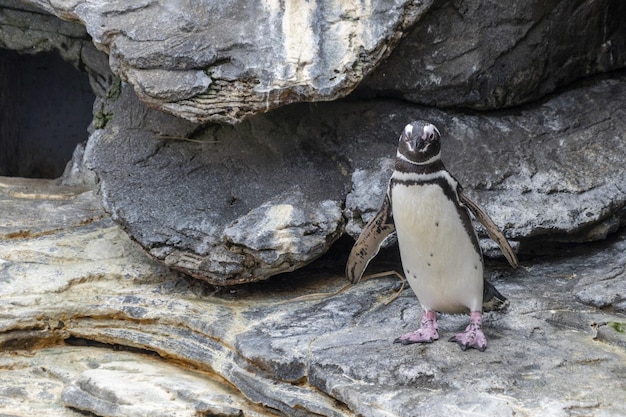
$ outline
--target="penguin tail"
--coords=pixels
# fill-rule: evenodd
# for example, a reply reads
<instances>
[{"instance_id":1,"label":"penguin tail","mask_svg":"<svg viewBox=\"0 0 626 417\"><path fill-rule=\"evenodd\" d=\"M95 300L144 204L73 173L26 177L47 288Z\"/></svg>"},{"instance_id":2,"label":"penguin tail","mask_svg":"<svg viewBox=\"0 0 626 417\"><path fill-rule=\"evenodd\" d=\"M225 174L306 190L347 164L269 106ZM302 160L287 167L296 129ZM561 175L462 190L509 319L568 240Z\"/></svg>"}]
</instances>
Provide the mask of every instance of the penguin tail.
<instances>
[{"instance_id":1,"label":"penguin tail","mask_svg":"<svg viewBox=\"0 0 626 417\"><path fill-rule=\"evenodd\" d=\"M496 289L494 285L489 282L490 281L485 280L483 290L483 311L505 311L509 304L509 300Z\"/></svg>"}]
</instances>

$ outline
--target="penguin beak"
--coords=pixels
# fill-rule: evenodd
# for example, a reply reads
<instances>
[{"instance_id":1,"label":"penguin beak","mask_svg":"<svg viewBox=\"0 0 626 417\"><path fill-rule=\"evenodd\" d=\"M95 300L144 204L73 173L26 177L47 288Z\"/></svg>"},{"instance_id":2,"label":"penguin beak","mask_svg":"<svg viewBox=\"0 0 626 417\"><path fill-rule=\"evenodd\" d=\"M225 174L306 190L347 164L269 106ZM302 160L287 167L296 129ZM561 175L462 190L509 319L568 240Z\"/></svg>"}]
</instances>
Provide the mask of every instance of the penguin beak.
<instances>
[{"instance_id":1,"label":"penguin beak","mask_svg":"<svg viewBox=\"0 0 626 417\"><path fill-rule=\"evenodd\" d=\"M414 149L421 150L425 148L426 148L429 143L430 142L423 137L420 138L416 139L414 147Z\"/></svg>"},{"instance_id":2,"label":"penguin beak","mask_svg":"<svg viewBox=\"0 0 626 417\"><path fill-rule=\"evenodd\" d=\"M417 138L416 139L416 148L420 150L421 150L427 147L431 143L434 138L434 135L430 134L431 133L424 132L422 136Z\"/></svg>"}]
</instances>

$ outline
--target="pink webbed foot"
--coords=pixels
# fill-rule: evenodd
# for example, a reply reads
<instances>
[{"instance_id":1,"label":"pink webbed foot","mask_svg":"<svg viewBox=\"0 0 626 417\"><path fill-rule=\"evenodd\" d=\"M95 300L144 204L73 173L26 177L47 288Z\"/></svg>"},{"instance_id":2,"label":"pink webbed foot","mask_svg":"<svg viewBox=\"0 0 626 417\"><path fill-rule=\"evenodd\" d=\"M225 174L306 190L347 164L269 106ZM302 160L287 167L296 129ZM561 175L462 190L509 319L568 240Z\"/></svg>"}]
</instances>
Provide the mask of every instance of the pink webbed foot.
<instances>
[{"instance_id":1,"label":"pink webbed foot","mask_svg":"<svg viewBox=\"0 0 626 417\"><path fill-rule=\"evenodd\" d=\"M449 339L450 342L455 342L459 344L462 350L466 350L468 348L474 348L484 352L487 346L487 341L482 329L482 312L470 312L470 322L463 333L458 334Z\"/></svg>"},{"instance_id":2,"label":"pink webbed foot","mask_svg":"<svg viewBox=\"0 0 626 417\"><path fill-rule=\"evenodd\" d=\"M408 344L419 343L430 343L438 339L439 339L437 319L435 311L425 311L421 320L421 327L416 331L405 334L394 340L394 343Z\"/></svg>"}]
</instances>

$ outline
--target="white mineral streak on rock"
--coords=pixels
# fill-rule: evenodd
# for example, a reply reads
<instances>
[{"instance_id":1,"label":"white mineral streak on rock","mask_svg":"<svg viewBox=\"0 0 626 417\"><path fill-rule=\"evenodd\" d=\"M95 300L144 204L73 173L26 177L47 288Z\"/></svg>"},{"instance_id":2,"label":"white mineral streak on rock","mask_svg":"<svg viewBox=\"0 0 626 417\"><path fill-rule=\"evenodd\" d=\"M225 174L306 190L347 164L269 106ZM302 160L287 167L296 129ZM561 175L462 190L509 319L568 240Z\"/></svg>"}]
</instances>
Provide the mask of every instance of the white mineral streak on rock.
<instances>
[{"instance_id":1,"label":"white mineral streak on rock","mask_svg":"<svg viewBox=\"0 0 626 417\"><path fill-rule=\"evenodd\" d=\"M315 60L319 55L319 33L315 34L313 20L316 15L317 1L297 0L293 1L285 1L282 22L284 44L285 62L287 66L285 73L285 79L292 80L299 84L305 84L310 82L311 78L309 66L313 64Z\"/></svg>"},{"instance_id":2,"label":"white mineral streak on rock","mask_svg":"<svg viewBox=\"0 0 626 417\"><path fill-rule=\"evenodd\" d=\"M294 206L287 204L282 204L280 205L272 206L267 213L266 221L261 223L259 229L261 233L275 233L274 239L276 248L280 253L288 253L294 251L294 243L299 239L289 228L294 216ZM295 215L302 217L301 211Z\"/></svg>"}]
</instances>

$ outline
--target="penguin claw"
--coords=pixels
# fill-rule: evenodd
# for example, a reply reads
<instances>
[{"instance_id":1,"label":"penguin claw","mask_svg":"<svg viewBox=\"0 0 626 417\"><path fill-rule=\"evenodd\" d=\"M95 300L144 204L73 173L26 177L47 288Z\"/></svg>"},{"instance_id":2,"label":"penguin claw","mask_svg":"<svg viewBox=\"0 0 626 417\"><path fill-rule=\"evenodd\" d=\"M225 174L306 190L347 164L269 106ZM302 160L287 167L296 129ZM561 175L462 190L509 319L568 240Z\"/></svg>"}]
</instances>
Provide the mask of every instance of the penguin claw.
<instances>
[{"instance_id":1,"label":"penguin claw","mask_svg":"<svg viewBox=\"0 0 626 417\"><path fill-rule=\"evenodd\" d=\"M487 349L487 341L482 329L482 314L479 312L472 312L470 316L470 324L466 327L465 331L454 336L449 339L449 342L456 342L464 352L469 348L473 348L483 352Z\"/></svg>"},{"instance_id":2,"label":"penguin claw","mask_svg":"<svg viewBox=\"0 0 626 417\"><path fill-rule=\"evenodd\" d=\"M409 333L403 335L395 339L393 343L399 343L405 345L417 343L431 343L439 339L439 336L437 330L425 332L423 329L419 329L419 330Z\"/></svg>"},{"instance_id":3,"label":"penguin claw","mask_svg":"<svg viewBox=\"0 0 626 417\"><path fill-rule=\"evenodd\" d=\"M448 342L456 342L460 347L462 351L466 351L469 348L473 348L483 352L485 351L487 346L486 344L486 340L482 341L485 343L478 342L476 341L471 343L466 341L461 340L458 336L461 336L465 334L463 333L456 336L451 337ZM484 339L484 334L483 337Z\"/></svg>"},{"instance_id":4,"label":"penguin claw","mask_svg":"<svg viewBox=\"0 0 626 417\"><path fill-rule=\"evenodd\" d=\"M407 333L395 339L393 343L399 343L406 345L416 343L431 343L434 341L439 339L437 319L435 311L425 311L421 320L421 327L417 330L413 332Z\"/></svg>"}]
</instances>

